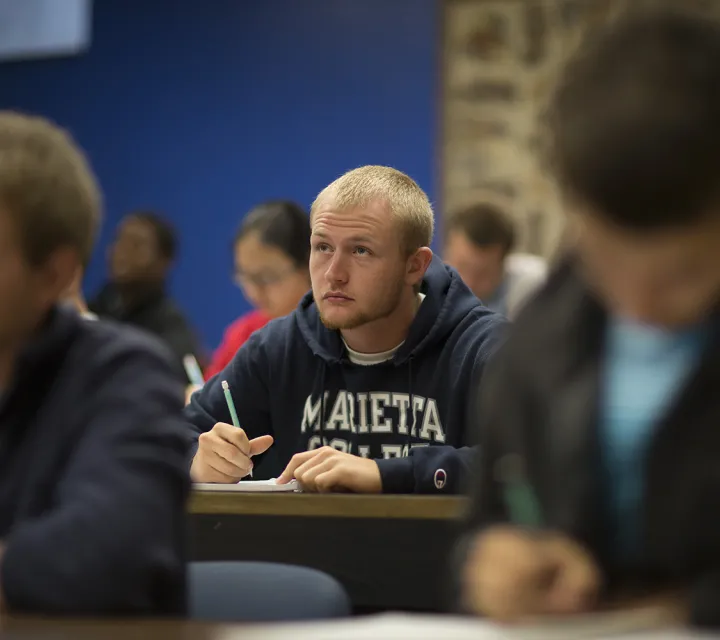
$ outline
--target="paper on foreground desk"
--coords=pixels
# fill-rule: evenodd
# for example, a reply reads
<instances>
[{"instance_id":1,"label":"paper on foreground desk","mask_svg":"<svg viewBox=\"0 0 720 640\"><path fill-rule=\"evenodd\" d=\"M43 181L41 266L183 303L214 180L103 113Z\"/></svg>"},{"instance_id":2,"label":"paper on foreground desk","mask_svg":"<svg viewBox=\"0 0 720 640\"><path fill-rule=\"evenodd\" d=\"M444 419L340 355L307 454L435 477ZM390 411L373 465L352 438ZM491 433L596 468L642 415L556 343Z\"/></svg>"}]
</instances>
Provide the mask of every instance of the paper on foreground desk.
<instances>
[{"instance_id":1,"label":"paper on foreground desk","mask_svg":"<svg viewBox=\"0 0 720 640\"><path fill-rule=\"evenodd\" d=\"M292 480L288 483L284 484L278 484L274 478L269 480L244 480L237 483L226 484L206 483L194 483L192 488L196 491L217 492L252 493L291 493L300 491L300 487L297 480Z\"/></svg>"},{"instance_id":2,"label":"paper on foreground desk","mask_svg":"<svg viewBox=\"0 0 720 640\"><path fill-rule=\"evenodd\" d=\"M642 640L690 640L708 637L703 635L695 635L685 630L667 630L639 631L638 618L624 614L607 614L589 617L573 623L527 627L506 627L484 621L461 617L402 614L383 614L339 622L313 623L253 627L253 632L238 636L238 640L383 640L387 639L438 640L566 640L587 639ZM226 640L232 640L232 636L228 635Z\"/></svg>"}]
</instances>

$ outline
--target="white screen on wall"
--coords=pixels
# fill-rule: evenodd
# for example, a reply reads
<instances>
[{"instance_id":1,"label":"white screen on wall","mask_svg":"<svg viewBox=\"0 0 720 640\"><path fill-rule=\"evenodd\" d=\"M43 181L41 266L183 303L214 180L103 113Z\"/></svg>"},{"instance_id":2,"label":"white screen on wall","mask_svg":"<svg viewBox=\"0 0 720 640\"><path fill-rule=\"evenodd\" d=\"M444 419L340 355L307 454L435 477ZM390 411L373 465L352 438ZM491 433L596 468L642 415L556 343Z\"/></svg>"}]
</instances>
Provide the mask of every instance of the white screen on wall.
<instances>
[{"instance_id":1,"label":"white screen on wall","mask_svg":"<svg viewBox=\"0 0 720 640\"><path fill-rule=\"evenodd\" d=\"M74 55L85 51L90 44L92 0L0 0L0 62L33 58Z\"/></svg>"}]
</instances>

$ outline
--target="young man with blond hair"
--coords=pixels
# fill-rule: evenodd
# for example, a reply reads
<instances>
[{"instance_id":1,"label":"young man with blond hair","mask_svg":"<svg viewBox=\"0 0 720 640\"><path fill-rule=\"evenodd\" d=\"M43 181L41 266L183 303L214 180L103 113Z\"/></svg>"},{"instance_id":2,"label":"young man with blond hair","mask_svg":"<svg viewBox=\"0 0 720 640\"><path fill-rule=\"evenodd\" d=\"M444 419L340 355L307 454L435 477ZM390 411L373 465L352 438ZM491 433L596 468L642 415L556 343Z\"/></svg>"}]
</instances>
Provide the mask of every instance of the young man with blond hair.
<instances>
[{"instance_id":1,"label":"young man with blond hair","mask_svg":"<svg viewBox=\"0 0 720 640\"><path fill-rule=\"evenodd\" d=\"M91 252L100 218L100 192L85 157L65 131L41 118L0 111L0 612L81 615L182 615L185 610L185 573L182 542L185 499L188 491L186 431L182 421L182 387L174 375L168 355L151 338L113 324L83 321L66 297Z\"/></svg>"},{"instance_id":2,"label":"young man with blond hair","mask_svg":"<svg viewBox=\"0 0 720 640\"><path fill-rule=\"evenodd\" d=\"M185 412L198 441L191 474L196 482L237 482L254 470L254 478L278 477L280 483L296 478L306 491L348 491L368 493L459 492L471 457L464 432L467 391L477 384L505 321L482 306L455 271L444 265L429 249L433 232L433 211L426 195L410 177L392 168L368 165L347 173L322 190L311 207L311 290L291 315L274 321L253 335L224 370L195 395ZM226 379L237 407L241 429L232 426L221 383Z\"/></svg>"}]
</instances>

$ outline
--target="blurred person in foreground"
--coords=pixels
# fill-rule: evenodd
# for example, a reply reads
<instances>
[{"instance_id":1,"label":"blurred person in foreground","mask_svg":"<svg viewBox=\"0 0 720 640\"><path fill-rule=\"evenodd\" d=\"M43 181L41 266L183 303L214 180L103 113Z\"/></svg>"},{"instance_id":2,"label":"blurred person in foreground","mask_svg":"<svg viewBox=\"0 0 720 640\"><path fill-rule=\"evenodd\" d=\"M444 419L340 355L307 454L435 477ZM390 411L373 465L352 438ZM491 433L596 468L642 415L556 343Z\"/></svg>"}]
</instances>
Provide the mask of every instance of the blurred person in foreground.
<instances>
[{"instance_id":1,"label":"blurred person in foreground","mask_svg":"<svg viewBox=\"0 0 720 640\"><path fill-rule=\"evenodd\" d=\"M633 608L645 605L652 620L720 626L720 473L720 315L720 25L697 14L670 10L630 13L592 33L565 69L549 108L550 156L575 233L571 252L518 319L481 392L478 425L481 435L477 485L468 533L462 541L464 605L474 612L501 620L525 620L540 616L586 612L609 606Z\"/></svg>"},{"instance_id":2,"label":"blurred person in foreground","mask_svg":"<svg viewBox=\"0 0 720 640\"><path fill-rule=\"evenodd\" d=\"M80 267L63 297L64 301L71 306L82 316L88 320L97 320L97 316L89 310L82 288L82 283L85 271L85 267Z\"/></svg>"},{"instance_id":3,"label":"blurred person in foreground","mask_svg":"<svg viewBox=\"0 0 720 640\"><path fill-rule=\"evenodd\" d=\"M152 615L179 616L185 613L185 572L182 541L189 480L187 476L187 442L181 421L182 386L174 375L169 354L154 339L112 323L84 321L66 299L91 252L100 218L100 192L85 158L67 132L41 118L0 111L0 610L13 614L84 615Z\"/></svg>"},{"instance_id":4,"label":"blurred person in foreground","mask_svg":"<svg viewBox=\"0 0 720 640\"><path fill-rule=\"evenodd\" d=\"M515 225L511 217L497 206L487 203L480 203L457 211L447 220L444 250L444 260L456 269L471 290L487 307L504 315L512 321L529 298L546 279L547 265L542 258L528 254L513 253L516 239Z\"/></svg>"},{"instance_id":5,"label":"blurred person in foreground","mask_svg":"<svg viewBox=\"0 0 720 640\"><path fill-rule=\"evenodd\" d=\"M109 253L110 279L89 303L90 310L99 317L125 323L147 331L162 340L175 356L175 367L178 375L182 380L189 381L184 371L183 360L188 355L195 357L200 364L205 361L194 331L186 317L167 292L169 274L178 252L178 243L175 231L170 223L160 215L151 211L137 211L126 216L119 225Z\"/></svg>"},{"instance_id":6,"label":"blurred person in foreground","mask_svg":"<svg viewBox=\"0 0 720 640\"><path fill-rule=\"evenodd\" d=\"M235 270L235 280L255 309L239 318L226 330L222 342L213 355L211 362L205 371L206 377L210 378L224 369L230 362L236 353L253 333L274 318L285 316L293 311L303 296L310 288L309 270L310 238L310 227L308 214L295 202L277 200L265 202L252 209L243 220L233 242Z\"/></svg>"}]
</instances>

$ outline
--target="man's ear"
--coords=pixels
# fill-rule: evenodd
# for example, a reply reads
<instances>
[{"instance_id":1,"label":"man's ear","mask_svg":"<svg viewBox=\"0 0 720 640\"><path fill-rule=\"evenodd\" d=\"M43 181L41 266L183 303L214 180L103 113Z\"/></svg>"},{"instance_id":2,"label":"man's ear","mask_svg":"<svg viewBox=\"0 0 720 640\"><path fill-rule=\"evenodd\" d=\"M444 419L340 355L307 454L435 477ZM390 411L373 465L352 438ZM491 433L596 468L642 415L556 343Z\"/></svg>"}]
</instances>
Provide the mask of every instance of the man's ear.
<instances>
[{"instance_id":1,"label":"man's ear","mask_svg":"<svg viewBox=\"0 0 720 640\"><path fill-rule=\"evenodd\" d=\"M54 251L41 267L37 269L39 289L48 305L54 304L65 297L72 288L75 281L82 268L76 251L69 247L63 247Z\"/></svg>"},{"instance_id":2,"label":"man's ear","mask_svg":"<svg viewBox=\"0 0 720 640\"><path fill-rule=\"evenodd\" d=\"M428 247L421 247L414 252L408 259L406 265L406 275L405 280L408 285L415 286L420 284L433 258L433 251Z\"/></svg>"}]
</instances>

